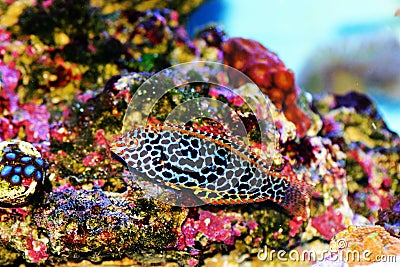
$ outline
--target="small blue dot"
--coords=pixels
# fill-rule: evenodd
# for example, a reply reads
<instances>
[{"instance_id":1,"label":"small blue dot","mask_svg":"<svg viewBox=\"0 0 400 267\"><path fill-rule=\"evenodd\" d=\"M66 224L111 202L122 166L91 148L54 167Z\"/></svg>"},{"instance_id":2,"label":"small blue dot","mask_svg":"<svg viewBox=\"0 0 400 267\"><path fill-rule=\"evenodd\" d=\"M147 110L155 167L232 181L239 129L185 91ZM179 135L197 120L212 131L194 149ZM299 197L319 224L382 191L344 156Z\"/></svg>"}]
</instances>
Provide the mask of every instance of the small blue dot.
<instances>
[{"instance_id":1,"label":"small blue dot","mask_svg":"<svg viewBox=\"0 0 400 267\"><path fill-rule=\"evenodd\" d=\"M9 160L15 160L16 158L16 154L14 153L8 153L4 156Z\"/></svg>"},{"instance_id":2,"label":"small blue dot","mask_svg":"<svg viewBox=\"0 0 400 267\"><path fill-rule=\"evenodd\" d=\"M0 175L4 177L4 176L8 176L11 172L12 171L12 167L10 166L4 166L2 170L1 171Z\"/></svg>"},{"instance_id":3,"label":"small blue dot","mask_svg":"<svg viewBox=\"0 0 400 267\"><path fill-rule=\"evenodd\" d=\"M36 171L35 176L37 180L41 180L43 176L42 172L38 171Z\"/></svg>"},{"instance_id":4,"label":"small blue dot","mask_svg":"<svg viewBox=\"0 0 400 267\"><path fill-rule=\"evenodd\" d=\"M13 175L11 178L11 182L14 184L20 184L21 182L21 177L18 175Z\"/></svg>"},{"instance_id":5,"label":"small blue dot","mask_svg":"<svg viewBox=\"0 0 400 267\"><path fill-rule=\"evenodd\" d=\"M24 172L27 176L31 176L33 172L34 172L36 168L32 165L29 165L25 167Z\"/></svg>"},{"instance_id":6,"label":"small blue dot","mask_svg":"<svg viewBox=\"0 0 400 267\"><path fill-rule=\"evenodd\" d=\"M14 172L17 174L20 174L22 170L21 166L17 166L14 168Z\"/></svg>"},{"instance_id":7,"label":"small blue dot","mask_svg":"<svg viewBox=\"0 0 400 267\"><path fill-rule=\"evenodd\" d=\"M39 158L36 158L35 161L39 166L43 166L44 162L43 159Z\"/></svg>"},{"instance_id":8,"label":"small blue dot","mask_svg":"<svg viewBox=\"0 0 400 267\"><path fill-rule=\"evenodd\" d=\"M31 157L27 156L25 156L21 158L21 161L24 163L26 163L30 161L31 159Z\"/></svg>"}]
</instances>

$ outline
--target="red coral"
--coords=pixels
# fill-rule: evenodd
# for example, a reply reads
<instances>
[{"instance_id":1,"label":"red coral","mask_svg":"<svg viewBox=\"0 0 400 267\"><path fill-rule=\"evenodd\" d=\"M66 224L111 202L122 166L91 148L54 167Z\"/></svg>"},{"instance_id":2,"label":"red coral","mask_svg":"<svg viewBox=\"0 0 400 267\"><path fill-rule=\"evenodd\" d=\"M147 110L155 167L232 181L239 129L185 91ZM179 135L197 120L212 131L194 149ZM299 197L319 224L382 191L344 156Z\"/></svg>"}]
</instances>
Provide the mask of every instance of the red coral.
<instances>
[{"instance_id":1,"label":"red coral","mask_svg":"<svg viewBox=\"0 0 400 267\"><path fill-rule=\"evenodd\" d=\"M232 38L223 44L224 60L225 64L232 66L243 72L251 78L271 100L278 108L283 110L286 117L296 125L298 136L303 137L311 125L311 121L304 111L297 106L296 102L299 91L295 84L295 80L293 72L286 68L283 63L276 54L272 52L257 42L252 40L240 38Z\"/></svg>"},{"instance_id":2,"label":"red coral","mask_svg":"<svg viewBox=\"0 0 400 267\"><path fill-rule=\"evenodd\" d=\"M339 213L335 211L332 207L333 206L329 206L327 210L324 214L312 218L312 226L317 229L317 230L322 236L328 240L332 239L334 235L343 230L347 228L343 224L342 220L343 222L342 214Z\"/></svg>"}]
</instances>

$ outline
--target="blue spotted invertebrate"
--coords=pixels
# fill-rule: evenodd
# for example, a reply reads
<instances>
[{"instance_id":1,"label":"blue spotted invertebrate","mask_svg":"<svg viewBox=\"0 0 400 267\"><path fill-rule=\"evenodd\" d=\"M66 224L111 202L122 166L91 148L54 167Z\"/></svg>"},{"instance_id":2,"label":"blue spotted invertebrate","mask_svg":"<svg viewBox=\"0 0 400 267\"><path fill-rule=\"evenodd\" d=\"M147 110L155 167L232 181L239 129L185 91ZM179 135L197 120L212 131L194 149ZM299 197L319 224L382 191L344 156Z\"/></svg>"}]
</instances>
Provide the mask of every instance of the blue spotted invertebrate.
<instances>
[{"instance_id":1,"label":"blue spotted invertebrate","mask_svg":"<svg viewBox=\"0 0 400 267\"><path fill-rule=\"evenodd\" d=\"M111 150L117 158L125 163L129 170L137 175L157 181L175 189L191 190L196 197L208 204L235 204L257 202L270 200L280 205L289 211L292 215L306 217L306 207L312 190L312 186L294 177L287 177L279 173L269 170L269 165L238 140L230 137L224 137L190 128L171 125L158 125L156 126L140 127L121 136L116 142L111 145Z\"/></svg>"},{"instance_id":2,"label":"blue spotted invertebrate","mask_svg":"<svg viewBox=\"0 0 400 267\"><path fill-rule=\"evenodd\" d=\"M40 154L30 143L15 140L17 141L8 141L0 143L0 206L17 206L25 203L35 192L38 185L43 184L45 175L46 162L41 158Z\"/></svg>"}]
</instances>

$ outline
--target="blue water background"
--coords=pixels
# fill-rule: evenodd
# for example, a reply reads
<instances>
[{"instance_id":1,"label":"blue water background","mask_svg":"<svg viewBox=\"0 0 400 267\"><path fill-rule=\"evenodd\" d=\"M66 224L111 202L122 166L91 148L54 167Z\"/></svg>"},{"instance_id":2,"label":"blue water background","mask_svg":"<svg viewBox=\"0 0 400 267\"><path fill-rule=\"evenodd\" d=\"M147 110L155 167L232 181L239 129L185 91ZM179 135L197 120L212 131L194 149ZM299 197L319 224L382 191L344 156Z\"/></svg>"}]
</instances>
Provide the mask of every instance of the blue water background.
<instances>
[{"instance_id":1,"label":"blue water background","mask_svg":"<svg viewBox=\"0 0 400 267\"><path fill-rule=\"evenodd\" d=\"M296 73L297 80L301 80L300 74L305 66L306 61L318 48L344 38L362 36L366 34L378 34L385 31L396 36L400 41L400 17L395 17L394 13L400 6L400 0L338 0L334 1L308 0L295 1L288 0L208 0L199 9L194 12L187 22L187 29L193 37L195 31L210 23L216 23L223 26L228 35L232 37L242 37L257 40L279 55L286 65ZM391 129L400 133L400 86L396 86L395 92L389 96L371 93L370 95L377 104L380 112ZM400 66L386 66L390 68L400 68Z\"/></svg>"}]
</instances>

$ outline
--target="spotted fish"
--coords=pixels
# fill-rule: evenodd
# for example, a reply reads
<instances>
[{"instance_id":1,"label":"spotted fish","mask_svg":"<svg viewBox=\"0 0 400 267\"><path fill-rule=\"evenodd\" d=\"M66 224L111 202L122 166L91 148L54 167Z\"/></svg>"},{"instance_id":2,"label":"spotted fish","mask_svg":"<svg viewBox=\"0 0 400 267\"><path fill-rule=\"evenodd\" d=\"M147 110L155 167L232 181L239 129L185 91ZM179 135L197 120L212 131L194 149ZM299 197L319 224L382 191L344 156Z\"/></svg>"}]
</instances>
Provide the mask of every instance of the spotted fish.
<instances>
[{"instance_id":1,"label":"spotted fish","mask_svg":"<svg viewBox=\"0 0 400 267\"><path fill-rule=\"evenodd\" d=\"M306 216L306 207L312 187L308 184L295 178L291 178L270 170L268 164L258 156L246 145L232 137L220 136L188 127L166 124L161 124L153 126L140 127L130 131L118 138L111 146L111 150L115 158L123 162L132 173L155 180L175 189L188 189L193 192L195 196L205 203L212 204L235 204L257 202L270 200L282 206L295 216Z\"/></svg>"}]
</instances>

